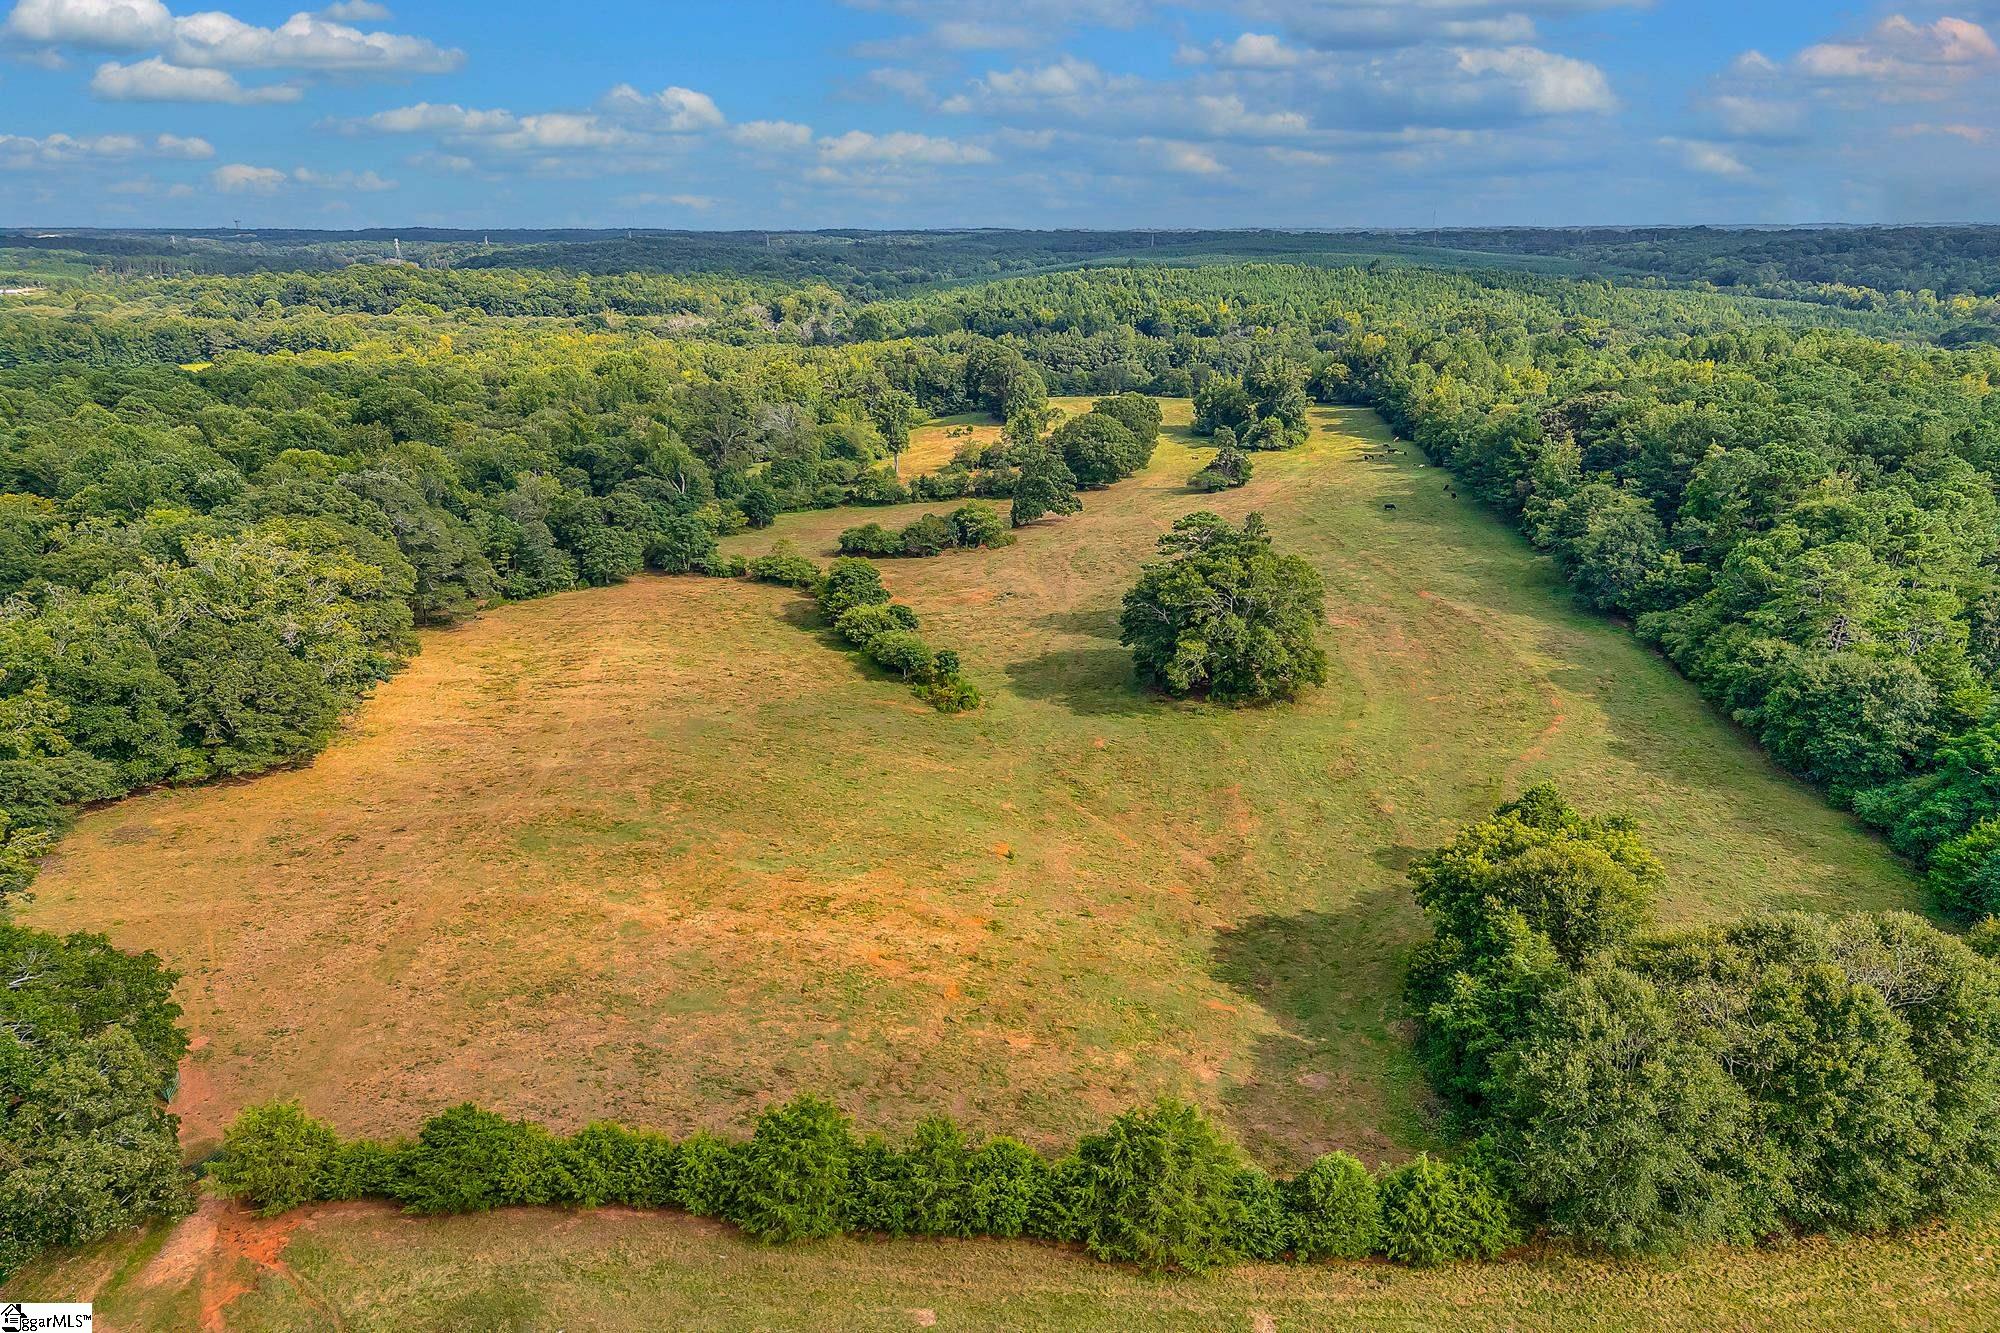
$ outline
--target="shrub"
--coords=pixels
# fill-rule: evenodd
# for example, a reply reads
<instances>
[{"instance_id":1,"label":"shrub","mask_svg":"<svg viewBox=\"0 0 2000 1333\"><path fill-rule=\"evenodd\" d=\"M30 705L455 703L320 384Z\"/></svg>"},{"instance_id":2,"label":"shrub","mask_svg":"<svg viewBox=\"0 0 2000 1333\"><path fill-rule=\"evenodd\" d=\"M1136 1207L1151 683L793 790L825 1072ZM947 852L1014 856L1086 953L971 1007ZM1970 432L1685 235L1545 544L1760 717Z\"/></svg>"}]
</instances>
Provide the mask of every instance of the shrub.
<instances>
[{"instance_id":1,"label":"shrub","mask_svg":"<svg viewBox=\"0 0 2000 1333\"><path fill-rule=\"evenodd\" d=\"M513 1121L465 1103L426 1121L416 1143L402 1151L395 1193L410 1213L470 1213L512 1204L543 1204L573 1200L575 1193L560 1141L538 1125Z\"/></svg>"},{"instance_id":2,"label":"shrub","mask_svg":"<svg viewBox=\"0 0 2000 1333\"><path fill-rule=\"evenodd\" d=\"M1291 1221L1293 1247L1299 1259L1361 1259L1375 1252L1381 1227L1381 1204L1376 1179L1361 1162L1343 1152L1324 1155L1284 1188Z\"/></svg>"},{"instance_id":3,"label":"shrub","mask_svg":"<svg viewBox=\"0 0 2000 1333\"><path fill-rule=\"evenodd\" d=\"M1021 1235L1028 1229L1037 1199L1047 1190L1051 1172L1048 1162L1028 1147L1011 1138L1000 1138L989 1141L972 1156L966 1169L968 1224L973 1234L1009 1238Z\"/></svg>"},{"instance_id":4,"label":"shrub","mask_svg":"<svg viewBox=\"0 0 2000 1333\"><path fill-rule=\"evenodd\" d=\"M1214 458L1190 479L1190 486L1197 491L1212 492L1244 486L1251 478L1253 469L1249 457L1235 446L1233 433L1219 431L1217 436L1228 435L1227 440L1221 443Z\"/></svg>"},{"instance_id":5,"label":"shrub","mask_svg":"<svg viewBox=\"0 0 2000 1333\"><path fill-rule=\"evenodd\" d=\"M1006 545L1014 540L998 510L990 504L974 501L961 506L952 512L949 518L955 543L960 547L973 549Z\"/></svg>"},{"instance_id":6,"label":"shrub","mask_svg":"<svg viewBox=\"0 0 2000 1333\"><path fill-rule=\"evenodd\" d=\"M903 529L898 541L898 549L902 555L917 557L933 557L941 554L954 544L954 528L946 518L933 514L925 514Z\"/></svg>"},{"instance_id":7,"label":"shrub","mask_svg":"<svg viewBox=\"0 0 2000 1333\"><path fill-rule=\"evenodd\" d=\"M836 632L852 646L865 650L873 639L883 634L915 630L917 618L908 607L893 603L856 606L843 613L835 622Z\"/></svg>"},{"instance_id":8,"label":"shrub","mask_svg":"<svg viewBox=\"0 0 2000 1333\"><path fill-rule=\"evenodd\" d=\"M1292 1223L1281 1187L1270 1175L1252 1166L1238 1170L1233 1186L1233 1196L1244 1212L1230 1245L1233 1250L1248 1257L1266 1262L1278 1260L1293 1248Z\"/></svg>"},{"instance_id":9,"label":"shrub","mask_svg":"<svg viewBox=\"0 0 2000 1333\"><path fill-rule=\"evenodd\" d=\"M982 703L982 696L975 686L960 675L943 673L939 668L937 675L921 691L922 697L941 713L954 714L976 710Z\"/></svg>"},{"instance_id":10,"label":"shrub","mask_svg":"<svg viewBox=\"0 0 2000 1333\"><path fill-rule=\"evenodd\" d=\"M771 583L803 590L812 588L822 575L817 563L798 552L788 540L776 543L768 554L751 559L747 565L748 576L755 581Z\"/></svg>"},{"instance_id":11,"label":"shrub","mask_svg":"<svg viewBox=\"0 0 2000 1333\"><path fill-rule=\"evenodd\" d=\"M737 1150L736 1188L730 1218L757 1238L773 1243L830 1236L842 1231L850 1180L850 1159L856 1147L847 1119L837 1108L818 1098L801 1095L785 1105L765 1110L750 1141Z\"/></svg>"},{"instance_id":12,"label":"shrub","mask_svg":"<svg viewBox=\"0 0 2000 1333\"><path fill-rule=\"evenodd\" d=\"M1105 1132L1082 1139L1075 1154L1086 1169L1087 1191L1083 1199L1084 1241L1099 1258L1134 1263L1147 1272L1198 1271L1232 1256L1248 1213L1237 1191L1241 1164L1234 1149L1204 1115L1194 1106L1164 1099L1150 1107L1121 1114Z\"/></svg>"},{"instance_id":13,"label":"shrub","mask_svg":"<svg viewBox=\"0 0 2000 1333\"><path fill-rule=\"evenodd\" d=\"M323 1197L328 1165L339 1149L339 1140L331 1126L307 1114L296 1100L246 1107L226 1131L219 1155L209 1164L207 1175L225 1195L244 1199L262 1216L272 1216Z\"/></svg>"},{"instance_id":14,"label":"shrub","mask_svg":"<svg viewBox=\"0 0 2000 1333\"><path fill-rule=\"evenodd\" d=\"M1516 1239L1507 1206L1484 1173L1424 1155L1389 1172L1380 1183L1381 1252L1390 1259L1421 1266L1496 1256Z\"/></svg>"},{"instance_id":15,"label":"shrub","mask_svg":"<svg viewBox=\"0 0 2000 1333\"><path fill-rule=\"evenodd\" d=\"M838 535L838 548L843 554L857 556L893 556L904 552L901 538L878 522L869 523L847 529Z\"/></svg>"},{"instance_id":16,"label":"shrub","mask_svg":"<svg viewBox=\"0 0 2000 1333\"><path fill-rule=\"evenodd\" d=\"M905 1167L903 1186L911 1231L918 1234L938 1236L969 1236L975 1234L975 1214L969 1188L971 1150L961 1129L948 1117L930 1116L918 1123L902 1156Z\"/></svg>"},{"instance_id":17,"label":"shrub","mask_svg":"<svg viewBox=\"0 0 2000 1333\"><path fill-rule=\"evenodd\" d=\"M660 1134L630 1131L613 1123L591 1123L572 1137L567 1146L568 1168L575 1185L576 1202L589 1206L612 1203L635 1207L664 1207L676 1202L677 1154L672 1141Z\"/></svg>"},{"instance_id":18,"label":"shrub","mask_svg":"<svg viewBox=\"0 0 2000 1333\"><path fill-rule=\"evenodd\" d=\"M1987 959L2000 962L2000 916L1992 916L1982 921L1968 932L1965 938L1967 944L1974 952Z\"/></svg>"},{"instance_id":19,"label":"shrub","mask_svg":"<svg viewBox=\"0 0 2000 1333\"><path fill-rule=\"evenodd\" d=\"M893 630L877 634L866 642L864 650L869 657L884 669L898 674L903 681L929 682L934 673L935 654L917 633L907 630Z\"/></svg>"},{"instance_id":20,"label":"shrub","mask_svg":"<svg viewBox=\"0 0 2000 1333\"><path fill-rule=\"evenodd\" d=\"M855 1145L849 1157L849 1187L843 1210L844 1224L851 1229L901 1237L914 1231L908 1186L909 1167L904 1155L880 1135L870 1135Z\"/></svg>"},{"instance_id":21,"label":"shrub","mask_svg":"<svg viewBox=\"0 0 2000 1333\"><path fill-rule=\"evenodd\" d=\"M687 1211L697 1216L726 1217L733 1215L739 1180L739 1148L705 1131L699 1131L681 1143L677 1153L673 1198Z\"/></svg>"},{"instance_id":22,"label":"shrub","mask_svg":"<svg viewBox=\"0 0 2000 1333\"><path fill-rule=\"evenodd\" d=\"M1931 892L1942 909L1961 918L1977 919L2000 914L2000 816L1983 820L1964 835L1937 848L1928 881Z\"/></svg>"},{"instance_id":23,"label":"shrub","mask_svg":"<svg viewBox=\"0 0 2000 1333\"><path fill-rule=\"evenodd\" d=\"M405 1143L386 1143L365 1139L342 1142L325 1166L319 1197L326 1201L341 1201L375 1197L397 1197L399 1190L398 1181L402 1170L403 1154L409 1149Z\"/></svg>"},{"instance_id":24,"label":"shrub","mask_svg":"<svg viewBox=\"0 0 2000 1333\"><path fill-rule=\"evenodd\" d=\"M815 596L825 620L835 622L846 611L856 606L883 603L891 600L890 594L882 583L879 569L867 560L851 557L839 557L832 561L815 586Z\"/></svg>"},{"instance_id":25,"label":"shrub","mask_svg":"<svg viewBox=\"0 0 2000 1333\"><path fill-rule=\"evenodd\" d=\"M1066 1243L1083 1242L1089 1234L1095 1198L1096 1170L1073 1152L1053 1163L1041 1180L1041 1186L1031 1201L1025 1233L1046 1240Z\"/></svg>"}]
</instances>

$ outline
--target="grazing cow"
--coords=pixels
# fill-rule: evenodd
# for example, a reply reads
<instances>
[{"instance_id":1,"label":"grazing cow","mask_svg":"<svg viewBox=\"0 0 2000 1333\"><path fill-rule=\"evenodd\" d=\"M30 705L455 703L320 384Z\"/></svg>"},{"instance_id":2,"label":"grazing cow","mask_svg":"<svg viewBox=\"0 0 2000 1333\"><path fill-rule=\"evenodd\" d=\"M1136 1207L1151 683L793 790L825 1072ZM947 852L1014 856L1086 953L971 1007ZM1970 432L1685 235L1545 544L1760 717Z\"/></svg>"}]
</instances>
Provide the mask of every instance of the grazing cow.
<instances>
[{"instance_id":1,"label":"grazing cow","mask_svg":"<svg viewBox=\"0 0 2000 1333\"><path fill-rule=\"evenodd\" d=\"M1384 508L1386 510L1394 510L1398 507L1393 503L1385 503Z\"/></svg>"}]
</instances>

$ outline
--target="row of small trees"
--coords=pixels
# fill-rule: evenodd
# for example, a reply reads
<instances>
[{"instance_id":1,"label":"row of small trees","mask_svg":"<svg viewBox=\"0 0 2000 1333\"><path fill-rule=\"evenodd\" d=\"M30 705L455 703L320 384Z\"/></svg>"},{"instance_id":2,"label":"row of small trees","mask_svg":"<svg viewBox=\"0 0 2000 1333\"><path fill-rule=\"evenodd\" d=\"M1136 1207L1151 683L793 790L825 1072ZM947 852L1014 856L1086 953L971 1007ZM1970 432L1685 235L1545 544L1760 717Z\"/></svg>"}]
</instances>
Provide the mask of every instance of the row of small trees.
<instances>
[{"instance_id":1,"label":"row of small trees","mask_svg":"<svg viewBox=\"0 0 2000 1333\"><path fill-rule=\"evenodd\" d=\"M848 643L877 665L909 683L940 712L963 712L977 707L981 700L976 688L961 674L958 654L951 649L934 649L918 634L919 622L913 609L893 601L875 564L856 557L837 557L812 587L823 619Z\"/></svg>"},{"instance_id":2,"label":"row of small trees","mask_svg":"<svg viewBox=\"0 0 2000 1333\"><path fill-rule=\"evenodd\" d=\"M1166 1100L1127 1112L1053 1161L1010 1137L976 1141L947 1117L926 1118L902 1144L856 1134L849 1118L824 1100L805 1096L765 1110L748 1140L733 1141L703 1132L682 1140L599 1122L566 1137L465 1104L432 1118L409 1141L344 1140L292 1101L249 1108L239 1115L208 1171L219 1188L269 1215L316 1201L379 1197L421 1214L478 1212L511 1205L668 1207L732 1222L758 1239L777 1244L861 1231L891 1235L1025 1237L1084 1245L1096 1257L1156 1272L1192 1272L1234 1260L1387 1258L1416 1265L1492 1257L1517 1238L1507 1206L1477 1161L1453 1163L1424 1156L1377 1176L1348 1154L1329 1153L1293 1179L1277 1179L1253 1166L1197 1107Z\"/></svg>"},{"instance_id":3,"label":"row of small trees","mask_svg":"<svg viewBox=\"0 0 2000 1333\"><path fill-rule=\"evenodd\" d=\"M869 557L934 557L950 549L977 549L1003 546L1013 541L1006 522L992 505L974 500L945 515L927 513L896 532L875 521L844 530L838 537L839 550L845 555Z\"/></svg>"}]
</instances>

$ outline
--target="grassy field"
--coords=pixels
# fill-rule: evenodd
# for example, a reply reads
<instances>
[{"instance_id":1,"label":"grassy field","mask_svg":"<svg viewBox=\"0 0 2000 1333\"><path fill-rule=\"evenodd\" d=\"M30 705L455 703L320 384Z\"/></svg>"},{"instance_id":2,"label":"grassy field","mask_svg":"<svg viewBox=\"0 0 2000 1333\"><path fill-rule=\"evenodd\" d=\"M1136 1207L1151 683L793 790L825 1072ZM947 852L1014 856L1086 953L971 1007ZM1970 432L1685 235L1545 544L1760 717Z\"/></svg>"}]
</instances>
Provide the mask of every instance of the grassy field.
<instances>
[{"instance_id":1,"label":"grassy field","mask_svg":"<svg viewBox=\"0 0 2000 1333\"><path fill-rule=\"evenodd\" d=\"M887 579L990 696L982 712L946 719L830 643L797 593L725 581L654 578L512 606L427 642L313 766L248 782L145 795L87 815L48 870L26 920L45 927L101 929L180 968L196 1051L177 1104L196 1152L247 1102L293 1094L349 1132L392 1132L468 1097L568 1128L603 1115L672 1131L743 1126L767 1100L820 1089L872 1126L903 1127L934 1108L1050 1146L1164 1090L1203 1101L1270 1165L1288 1168L1336 1145L1382 1161L1429 1141L1426 1102L1396 998L1400 960L1421 929L1401 876L1410 856L1534 779L1560 778L1585 806L1635 809L1675 875L1665 915L1682 920L1771 906L1881 907L1914 903L1914 885L1878 845L1774 768L1623 631L1570 607L1546 566L1406 452L1363 462L1386 439L1372 414L1325 411L1307 447L1260 459L1249 489L1206 500L1183 489L1197 458L1177 429L1147 472L1002 550L886 564ZM1172 518L1201 506L1266 512L1280 541L1311 556L1329 581L1331 684L1298 707L1238 712L1139 696L1114 633L1117 598ZM731 541L747 552L785 536L822 555L853 513L825 511Z\"/></svg>"},{"instance_id":2,"label":"grassy field","mask_svg":"<svg viewBox=\"0 0 2000 1333\"><path fill-rule=\"evenodd\" d=\"M1200 460L1179 401L1152 469L1001 550L885 563L886 578L989 696L981 712L947 719L833 645L800 594L737 582L655 578L508 607L437 635L313 766L240 783L144 795L88 814L44 874L28 923L104 930L177 966L195 1043L175 1105L199 1154L244 1103L293 1094L348 1132L398 1132L459 1099L571 1128L601 1116L668 1131L744 1127L763 1104L805 1089L829 1094L868 1127L900 1129L932 1109L1053 1147L1140 1099L1173 1091L1210 1107L1266 1165L1288 1170L1335 1146L1380 1163L1434 1142L1431 1113L1396 996L1402 959L1422 930L1402 877L1410 856L1532 781L1555 777L1586 807L1634 810L1673 873L1663 916L1680 922L1775 907L1878 908L1916 904L1916 886L1882 847L1774 767L1623 631L1570 605L1548 564L1461 500L1368 412L1324 409L1305 448L1258 458L1251 487L1197 498L1183 484ZM636 1248L647 1301L721 1300L745 1325L807 1318L868 1325L884 1312L958 1302L972 1322L1010 1322L1019 1281L1024 1322L1078 1319L1129 1296L1162 1325L1203 1322L1210 1307L1028 1247L956 1247L911 1271L889 1246L834 1246L834 1266L769 1254L673 1220L573 1219L543 1251L549 1220L419 1224L337 1209L304 1224L286 1261L307 1282L245 1300L246 1326L313 1327L313 1290L386 1319L393 1302L507 1302L563 1271L563 1327L607 1327L617 1292L591 1278L605 1227ZM1201 507L1266 513L1279 542L1312 558L1329 583L1331 683L1299 706L1241 712L1139 696L1114 629L1119 596L1173 518ZM1222 1280L1199 1299L1303 1317L1366 1293L1420 1292L1498 1321L1566 1308L1527 1270L1440 1278L1362 1273ZM824 556L850 511L794 515L728 545L752 553L783 537ZM1699 1292L1660 1278L1662 1310ZM721 1295L744 1265L769 1285ZM1717 1260L1753 1291L1754 1272ZM439 1243L405 1252L403 1232Z\"/></svg>"},{"instance_id":3,"label":"grassy field","mask_svg":"<svg viewBox=\"0 0 2000 1333\"><path fill-rule=\"evenodd\" d=\"M1930 1229L1912 1236L1844 1242L1814 1241L1776 1250L1712 1250L1665 1263L1621 1264L1527 1251L1500 1264L1419 1271L1378 1264L1243 1267L1197 1279L1148 1280L1061 1249L1031 1243L845 1240L781 1249L756 1244L719 1225L617 1209L569 1215L523 1210L473 1217L416 1220L377 1205L320 1206L268 1222L213 1204L176 1229L159 1228L22 1277L12 1295L51 1299L93 1296L100 1327L116 1333L226 1327L287 1333L334 1330L620 1333L636 1329L1076 1329L1163 1330L1516 1329L1679 1330L1965 1330L1991 1328L2000 1305L2000 1224Z\"/></svg>"}]
</instances>

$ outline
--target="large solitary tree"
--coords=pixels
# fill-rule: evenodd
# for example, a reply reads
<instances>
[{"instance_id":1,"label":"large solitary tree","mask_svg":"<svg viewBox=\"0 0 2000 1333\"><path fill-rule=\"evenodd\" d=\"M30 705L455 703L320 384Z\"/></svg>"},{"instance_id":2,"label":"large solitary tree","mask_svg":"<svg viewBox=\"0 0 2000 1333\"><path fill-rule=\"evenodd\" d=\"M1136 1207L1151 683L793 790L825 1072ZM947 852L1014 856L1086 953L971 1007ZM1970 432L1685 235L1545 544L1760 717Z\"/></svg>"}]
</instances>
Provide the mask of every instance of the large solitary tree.
<instances>
[{"instance_id":1,"label":"large solitary tree","mask_svg":"<svg viewBox=\"0 0 2000 1333\"><path fill-rule=\"evenodd\" d=\"M1240 529L1213 513L1199 512L1180 519L1158 545L1169 559L1143 567L1139 580L1124 599L1120 641L1131 648L1140 681L1176 695L1204 694L1217 702L1234 703L1287 699L1325 680L1328 660L1316 640L1323 617L1324 586L1317 572L1302 558L1275 552L1261 514L1251 514Z\"/></svg>"}]
</instances>

